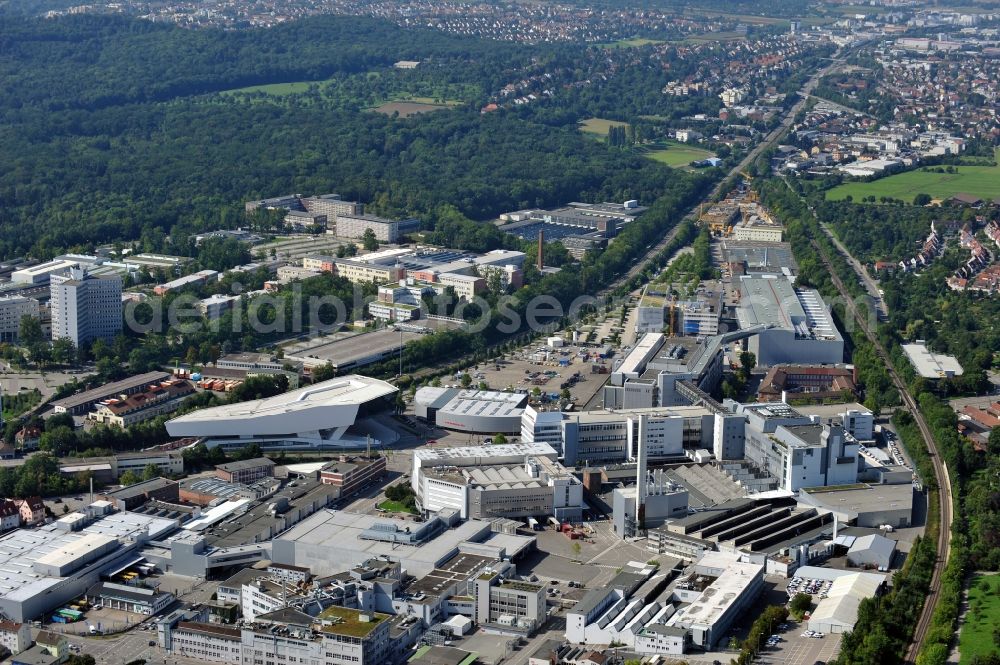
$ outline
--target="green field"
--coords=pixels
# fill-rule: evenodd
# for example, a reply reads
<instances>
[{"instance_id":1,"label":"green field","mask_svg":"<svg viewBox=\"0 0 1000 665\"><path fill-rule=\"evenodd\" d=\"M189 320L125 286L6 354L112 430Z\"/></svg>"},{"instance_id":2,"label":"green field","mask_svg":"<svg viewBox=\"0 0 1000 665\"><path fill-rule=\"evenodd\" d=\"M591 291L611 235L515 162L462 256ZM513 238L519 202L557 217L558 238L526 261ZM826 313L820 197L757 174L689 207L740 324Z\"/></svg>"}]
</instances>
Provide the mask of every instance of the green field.
<instances>
[{"instance_id":1,"label":"green field","mask_svg":"<svg viewBox=\"0 0 1000 665\"><path fill-rule=\"evenodd\" d=\"M919 169L890 176L869 182L856 182L846 183L827 192L827 200L842 200L851 195L854 201L860 201L869 196L895 198L910 203L917 194L925 193L934 198L944 199L961 193L970 194L985 199L992 199L1000 197L1000 166L957 166L955 174L928 172ZM996 156L1000 159L1000 150Z\"/></svg>"},{"instance_id":2,"label":"green field","mask_svg":"<svg viewBox=\"0 0 1000 665\"><path fill-rule=\"evenodd\" d=\"M1000 575L974 575L971 580L968 592L968 610L962 623L959 642L960 660L961 665L968 665L976 655L986 655L996 650L998 646L994 643L993 632L1000 621Z\"/></svg>"},{"instance_id":3,"label":"green field","mask_svg":"<svg viewBox=\"0 0 1000 665\"><path fill-rule=\"evenodd\" d=\"M633 38L625 39L610 43L601 44L600 46L607 48L623 48L636 47L654 44L659 44L666 43L662 40L634 37Z\"/></svg>"},{"instance_id":4,"label":"green field","mask_svg":"<svg viewBox=\"0 0 1000 665\"><path fill-rule=\"evenodd\" d=\"M387 500L378 505L378 507L388 512L409 513L413 513L415 512L402 503L397 501Z\"/></svg>"},{"instance_id":5,"label":"green field","mask_svg":"<svg viewBox=\"0 0 1000 665\"><path fill-rule=\"evenodd\" d=\"M658 144L645 152L646 156L654 160L675 168L688 166L693 161L703 160L714 155L710 151L674 141L666 141Z\"/></svg>"},{"instance_id":6,"label":"green field","mask_svg":"<svg viewBox=\"0 0 1000 665\"><path fill-rule=\"evenodd\" d=\"M275 96L284 96L294 94L306 93L311 85L318 85L325 81L302 81L297 82L280 83L251 86L225 91L220 94L262 93Z\"/></svg>"},{"instance_id":7,"label":"green field","mask_svg":"<svg viewBox=\"0 0 1000 665\"><path fill-rule=\"evenodd\" d=\"M686 167L693 161L701 160L713 156L713 152L675 141L661 141L656 143L636 148L636 152L653 160L674 168L681 168ZM607 137L609 127L624 126L628 123L599 118L590 118L580 122L580 130L596 137Z\"/></svg>"},{"instance_id":8,"label":"green field","mask_svg":"<svg viewBox=\"0 0 1000 665\"><path fill-rule=\"evenodd\" d=\"M603 136L607 136L609 128L613 126L624 126L628 123L598 118L590 118L580 122L580 129L584 132Z\"/></svg>"}]
</instances>

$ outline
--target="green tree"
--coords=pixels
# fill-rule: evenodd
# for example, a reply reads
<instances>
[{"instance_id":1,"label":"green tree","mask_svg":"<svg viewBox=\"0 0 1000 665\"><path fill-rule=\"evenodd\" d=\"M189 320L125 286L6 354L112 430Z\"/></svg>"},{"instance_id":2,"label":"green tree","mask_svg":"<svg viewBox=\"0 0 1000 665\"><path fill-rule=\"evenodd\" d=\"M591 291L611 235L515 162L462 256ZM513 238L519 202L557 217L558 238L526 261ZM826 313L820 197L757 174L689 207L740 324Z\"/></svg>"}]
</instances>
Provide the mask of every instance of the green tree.
<instances>
[{"instance_id":1,"label":"green tree","mask_svg":"<svg viewBox=\"0 0 1000 665\"><path fill-rule=\"evenodd\" d=\"M62 365L71 365L76 361L77 350L71 339L67 338L58 338L52 342L52 358L55 363Z\"/></svg>"},{"instance_id":2,"label":"green tree","mask_svg":"<svg viewBox=\"0 0 1000 665\"><path fill-rule=\"evenodd\" d=\"M362 247L367 251L373 251L379 249L379 243L373 230L370 227L365 229L361 239L362 241Z\"/></svg>"},{"instance_id":3,"label":"green tree","mask_svg":"<svg viewBox=\"0 0 1000 665\"><path fill-rule=\"evenodd\" d=\"M153 463L149 463L144 467L142 477L144 481L159 477L161 474L158 466Z\"/></svg>"},{"instance_id":4,"label":"green tree","mask_svg":"<svg viewBox=\"0 0 1000 665\"><path fill-rule=\"evenodd\" d=\"M502 445L507 443L507 437L502 433L498 433L493 436L493 443Z\"/></svg>"},{"instance_id":5,"label":"green tree","mask_svg":"<svg viewBox=\"0 0 1000 665\"><path fill-rule=\"evenodd\" d=\"M324 365L319 366L312 369L311 374L313 382L316 383L328 380L334 378L336 375L336 370L331 363L328 362Z\"/></svg>"},{"instance_id":6,"label":"green tree","mask_svg":"<svg viewBox=\"0 0 1000 665\"><path fill-rule=\"evenodd\" d=\"M63 425L48 430L42 433L39 443L40 449L47 451L59 456L63 456L67 454L77 446L78 440L74 430L69 427Z\"/></svg>"},{"instance_id":7,"label":"green tree","mask_svg":"<svg viewBox=\"0 0 1000 665\"><path fill-rule=\"evenodd\" d=\"M913 200L913 206L927 206L931 201L931 196L925 193L920 193L915 196Z\"/></svg>"},{"instance_id":8,"label":"green tree","mask_svg":"<svg viewBox=\"0 0 1000 665\"><path fill-rule=\"evenodd\" d=\"M460 378L460 383L463 388L467 388L471 385L472 381L472 377L465 371Z\"/></svg>"},{"instance_id":9,"label":"green tree","mask_svg":"<svg viewBox=\"0 0 1000 665\"><path fill-rule=\"evenodd\" d=\"M812 595L805 593L797 593L792 599L789 606L792 613L795 615L800 617L809 610L812 604Z\"/></svg>"},{"instance_id":10,"label":"green tree","mask_svg":"<svg viewBox=\"0 0 1000 665\"><path fill-rule=\"evenodd\" d=\"M119 481L122 486L128 486L133 485L141 481L141 478L136 475L133 471L129 470L120 476Z\"/></svg>"},{"instance_id":11,"label":"green tree","mask_svg":"<svg viewBox=\"0 0 1000 665\"><path fill-rule=\"evenodd\" d=\"M44 338L40 322L37 318L30 316L23 316L19 325L19 342L26 347L43 342Z\"/></svg>"}]
</instances>

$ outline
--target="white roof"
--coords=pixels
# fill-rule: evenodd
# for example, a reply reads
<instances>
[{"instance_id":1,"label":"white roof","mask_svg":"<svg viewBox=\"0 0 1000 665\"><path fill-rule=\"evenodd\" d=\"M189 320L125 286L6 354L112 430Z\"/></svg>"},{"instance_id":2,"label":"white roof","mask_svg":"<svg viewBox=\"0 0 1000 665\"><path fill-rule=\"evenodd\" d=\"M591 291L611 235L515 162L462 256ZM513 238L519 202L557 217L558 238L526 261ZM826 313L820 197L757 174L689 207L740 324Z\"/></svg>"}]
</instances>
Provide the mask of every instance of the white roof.
<instances>
[{"instance_id":1,"label":"white roof","mask_svg":"<svg viewBox=\"0 0 1000 665\"><path fill-rule=\"evenodd\" d=\"M314 431L353 425L360 405L395 393L398 389L385 381L357 375L347 375L268 398L199 410L171 420L165 425L171 436L188 436L235 435L256 436Z\"/></svg>"},{"instance_id":2,"label":"white roof","mask_svg":"<svg viewBox=\"0 0 1000 665\"><path fill-rule=\"evenodd\" d=\"M853 553L865 551L871 551L883 557L890 558L896 548L896 542L883 536L876 534L871 534L856 538L854 542L851 546L848 553Z\"/></svg>"},{"instance_id":3,"label":"white roof","mask_svg":"<svg viewBox=\"0 0 1000 665\"><path fill-rule=\"evenodd\" d=\"M201 531L222 520L229 516L246 510L247 504L251 503L251 499L241 499L233 501L227 501L202 512L198 518L187 523L182 528L192 531Z\"/></svg>"},{"instance_id":4,"label":"white roof","mask_svg":"<svg viewBox=\"0 0 1000 665\"><path fill-rule=\"evenodd\" d=\"M947 355L931 353L923 342L918 342L914 344L905 344L901 346L917 371L922 377L936 379L950 375L958 376L963 374L963 370L956 357Z\"/></svg>"},{"instance_id":5,"label":"white roof","mask_svg":"<svg viewBox=\"0 0 1000 665\"><path fill-rule=\"evenodd\" d=\"M852 629L857 619L858 606L863 599L874 596L880 586L884 581L884 576L862 573L850 573L834 580L826 598L821 600L811 615L810 624L814 622L834 624L841 626L848 630Z\"/></svg>"},{"instance_id":6,"label":"white roof","mask_svg":"<svg viewBox=\"0 0 1000 665\"><path fill-rule=\"evenodd\" d=\"M519 457L534 455L556 456L557 452L552 446L546 443L514 443L512 444L500 444L444 448L422 448L414 450L414 457L426 462L436 460L488 458Z\"/></svg>"}]
</instances>

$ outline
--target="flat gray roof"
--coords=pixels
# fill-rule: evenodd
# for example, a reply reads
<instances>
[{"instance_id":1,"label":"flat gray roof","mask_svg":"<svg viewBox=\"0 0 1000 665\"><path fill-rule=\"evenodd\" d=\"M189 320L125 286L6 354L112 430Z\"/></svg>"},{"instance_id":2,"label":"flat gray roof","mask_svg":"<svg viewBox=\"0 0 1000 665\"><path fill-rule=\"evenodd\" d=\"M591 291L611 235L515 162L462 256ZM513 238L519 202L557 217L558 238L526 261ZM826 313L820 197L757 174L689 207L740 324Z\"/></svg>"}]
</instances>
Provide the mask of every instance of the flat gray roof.
<instances>
[{"instance_id":1,"label":"flat gray roof","mask_svg":"<svg viewBox=\"0 0 1000 665\"><path fill-rule=\"evenodd\" d=\"M964 370L955 356L934 353L927 349L925 343L920 342L912 344L903 344L902 348L918 373L925 378L937 379L952 375L958 376L963 374Z\"/></svg>"},{"instance_id":2,"label":"flat gray roof","mask_svg":"<svg viewBox=\"0 0 1000 665\"><path fill-rule=\"evenodd\" d=\"M99 401L109 396L149 384L159 382L169 378L171 374L161 371L154 371L134 376L73 395L52 402L52 407L62 407L69 409L81 406L93 401Z\"/></svg>"}]
</instances>

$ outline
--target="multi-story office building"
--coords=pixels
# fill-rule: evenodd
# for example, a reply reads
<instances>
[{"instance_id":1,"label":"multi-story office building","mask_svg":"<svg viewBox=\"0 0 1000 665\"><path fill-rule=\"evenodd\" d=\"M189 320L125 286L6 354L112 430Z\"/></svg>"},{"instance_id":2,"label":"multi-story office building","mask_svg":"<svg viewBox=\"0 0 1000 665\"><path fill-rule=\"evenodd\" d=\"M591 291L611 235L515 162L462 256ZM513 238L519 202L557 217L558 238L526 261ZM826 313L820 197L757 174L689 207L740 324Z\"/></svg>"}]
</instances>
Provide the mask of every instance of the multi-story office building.
<instances>
[{"instance_id":1,"label":"multi-story office building","mask_svg":"<svg viewBox=\"0 0 1000 665\"><path fill-rule=\"evenodd\" d=\"M419 220L412 218L401 220L391 220L373 215L345 213L336 215L336 232L337 237L359 239L363 237L366 230L371 229L379 242L396 243L402 235L419 229Z\"/></svg>"},{"instance_id":2,"label":"multi-story office building","mask_svg":"<svg viewBox=\"0 0 1000 665\"><path fill-rule=\"evenodd\" d=\"M733 239L737 241L774 242L781 242L783 237L783 226L769 218L756 215L751 215L736 223L732 232Z\"/></svg>"},{"instance_id":3,"label":"multi-story office building","mask_svg":"<svg viewBox=\"0 0 1000 665\"><path fill-rule=\"evenodd\" d=\"M301 198L301 203L305 210L311 213L323 214L327 216L328 220L335 220L338 215L364 215L364 204L357 202L344 200L337 194L326 194L310 197Z\"/></svg>"},{"instance_id":4,"label":"multi-story office building","mask_svg":"<svg viewBox=\"0 0 1000 665\"><path fill-rule=\"evenodd\" d=\"M27 316L39 318L39 304L37 300L21 296L8 296L0 298L0 342L17 342L22 319Z\"/></svg>"},{"instance_id":5,"label":"multi-story office building","mask_svg":"<svg viewBox=\"0 0 1000 665\"><path fill-rule=\"evenodd\" d=\"M302 259L302 269L324 272L333 272L335 268L336 257L325 255L315 255L311 256L307 256Z\"/></svg>"},{"instance_id":6,"label":"multi-story office building","mask_svg":"<svg viewBox=\"0 0 1000 665\"><path fill-rule=\"evenodd\" d=\"M406 270L402 265L383 265L375 263L369 263L362 260L352 259L341 259L337 258L334 263L336 274L354 283L367 282L378 284L390 282L396 283L405 276Z\"/></svg>"},{"instance_id":7,"label":"multi-story office building","mask_svg":"<svg viewBox=\"0 0 1000 665\"><path fill-rule=\"evenodd\" d=\"M389 652L389 615L375 612L362 612L332 605L319 615L325 653L325 665L375 665L384 662Z\"/></svg>"},{"instance_id":8,"label":"multi-story office building","mask_svg":"<svg viewBox=\"0 0 1000 665\"><path fill-rule=\"evenodd\" d=\"M165 646L168 653L195 659L200 661L237 664L241 662L241 629L207 623L180 621L170 632L169 644Z\"/></svg>"},{"instance_id":9,"label":"multi-story office building","mask_svg":"<svg viewBox=\"0 0 1000 665\"><path fill-rule=\"evenodd\" d=\"M546 618L546 608L545 587L541 585L505 579L496 571L485 571L475 580L474 591L474 621L488 629L492 626L504 630L509 630L531 634Z\"/></svg>"},{"instance_id":10,"label":"multi-story office building","mask_svg":"<svg viewBox=\"0 0 1000 665\"><path fill-rule=\"evenodd\" d=\"M566 466L586 462L621 462L635 459L640 441L644 443L647 455L651 459L683 457L685 449L711 448L713 437L713 415L708 409L698 406L679 406L667 408L652 408L617 410L603 410L575 413L552 412L559 416L559 441L555 444L555 416L535 412L522 414L522 440L527 443L535 442L538 435L559 451Z\"/></svg>"},{"instance_id":11,"label":"multi-story office building","mask_svg":"<svg viewBox=\"0 0 1000 665\"><path fill-rule=\"evenodd\" d=\"M52 339L69 338L77 348L97 339L112 340L123 328L122 281L118 275L96 276L87 275L82 269L72 269L68 278L57 279L54 275L50 285L52 324Z\"/></svg>"},{"instance_id":12,"label":"multi-story office building","mask_svg":"<svg viewBox=\"0 0 1000 665\"><path fill-rule=\"evenodd\" d=\"M332 485L340 488L340 497L350 496L368 484L382 476L386 469L386 458L380 455L368 458L359 456L351 458L343 456L337 461L330 462L320 469L320 480L323 484Z\"/></svg>"},{"instance_id":13,"label":"multi-story office building","mask_svg":"<svg viewBox=\"0 0 1000 665\"><path fill-rule=\"evenodd\" d=\"M273 476L275 463L266 457L251 459L216 465L216 476L227 482L249 484L261 479Z\"/></svg>"}]
</instances>

